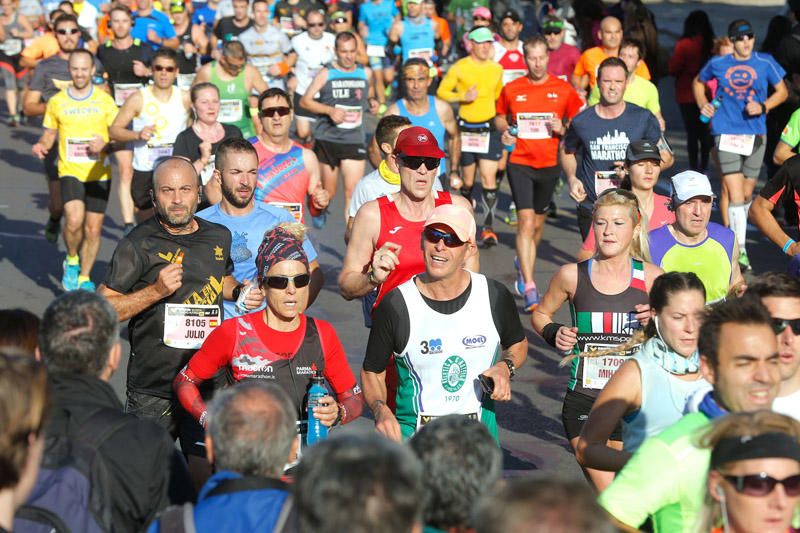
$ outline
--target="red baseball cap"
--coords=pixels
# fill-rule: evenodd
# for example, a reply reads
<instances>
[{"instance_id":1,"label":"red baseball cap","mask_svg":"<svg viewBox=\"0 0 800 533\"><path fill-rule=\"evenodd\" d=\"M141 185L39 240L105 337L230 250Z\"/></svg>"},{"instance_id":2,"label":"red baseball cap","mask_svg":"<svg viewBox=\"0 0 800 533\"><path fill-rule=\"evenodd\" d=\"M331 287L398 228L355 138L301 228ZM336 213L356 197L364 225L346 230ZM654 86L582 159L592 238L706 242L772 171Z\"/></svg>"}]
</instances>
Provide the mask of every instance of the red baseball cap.
<instances>
[{"instance_id":1,"label":"red baseball cap","mask_svg":"<svg viewBox=\"0 0 800 533\"><path fill-rule=\"evenodd\" d=\"M440 149L434 136L430 131L423 127L413 126L402 130L396 139L394 151L398 156L416 156L441 158L445 157L445 153Z\"/></svg>"}]
</instances>

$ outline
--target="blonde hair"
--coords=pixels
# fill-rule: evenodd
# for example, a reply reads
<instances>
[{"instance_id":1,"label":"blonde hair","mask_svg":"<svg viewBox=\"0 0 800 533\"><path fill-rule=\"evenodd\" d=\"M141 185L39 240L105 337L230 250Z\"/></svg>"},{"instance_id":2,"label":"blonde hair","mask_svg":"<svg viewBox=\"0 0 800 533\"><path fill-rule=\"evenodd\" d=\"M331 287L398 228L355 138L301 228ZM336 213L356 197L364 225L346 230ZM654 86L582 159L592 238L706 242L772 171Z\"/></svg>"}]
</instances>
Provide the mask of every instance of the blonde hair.
<instances>
[{"instance_id":1,"label":"blonde hair","mask_svg":"<svg viewBox=\"0 0 800 533\"><path fill-rule=\"evenodd\" d=\"M284 222L277 225L292 236L295 240L302 242L304 239L307 232L306 226L301 223L297 222Z\"/></svg>"},{"instance_id":2,"label":"blonde hair","mask_svg":"<svg viewBox=\"0 0 800 533\"><path fill-rule=\"evenodd\" d=\"M783 433L800 442L800 422L788 416L767 410L755 411L757 412L739 413L731 413L719 418L705 431L698 437L698 445L703 448L714 449L723 439L748 436L753 437L771 433ZM718 525L722 519L722 510L720 504L706 491L704 506L702 511L699 532L708 532Z\"/></svg>"},{"instance_id":3,"label":"blonde hair","mask_svg":"<svg viewBox=\"0 0 800 533\"><path fill-rule=\"evenodd\" d=\"M639 225L639 231L635 232L630 247L630 253L632 257L641 261L650 262L649 243L647 232L647 217L641 212L638 200L633 192L620 189L612 189L602 193L597 199L594 204L593 213L593 221L599 207L621 206L628 209L628 213L635 227Z\"/></svg>"}]
</instances>

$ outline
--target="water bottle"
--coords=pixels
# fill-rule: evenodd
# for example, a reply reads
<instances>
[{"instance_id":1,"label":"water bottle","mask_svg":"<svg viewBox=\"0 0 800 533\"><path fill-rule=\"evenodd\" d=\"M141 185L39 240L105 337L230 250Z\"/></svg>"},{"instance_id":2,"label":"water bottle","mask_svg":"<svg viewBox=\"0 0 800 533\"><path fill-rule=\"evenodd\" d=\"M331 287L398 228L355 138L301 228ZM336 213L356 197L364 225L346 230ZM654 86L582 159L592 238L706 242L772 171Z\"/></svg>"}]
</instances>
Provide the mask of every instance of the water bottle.
<instances>
[{"instance_id":1,"label":"water bottle","mask_svg":"<svg viewBox=\"0 0 800 533\"><path fill-rule=\"evenodd\" d=\"M308 391L307 414L308 427L307 440L307 445L310 446L317 442L325 439L328 434L328 427L324 425L314 416L313 409L319 405L320 399L329 394L328 393L322 371L317 370L312 380L312 384Z\"/></svg>"},{"instance_id":2,"label":"water bottle","mask_svg":"<svg viewBox=\"0 0 800 533\"><path fill-rule=\"evenodd\" d=\"M722 99L722 95L718 94L710 103L716 110L720 107ZM699 118L702 123L707 124L709 123L711 119L701 113Z\"/></svg>"},{"instance_id":3,"label":"water bottle","mask_svg":"<svg viewBox=\"0 0 800 533\"><path fill-rule=\"evenodd\" d=\"M515 137L518 135L518 127L514 125L511 125L508 130L509 134ZM509 152L512 152L515 146L516 140L513 143L509 144L504 144L504 148Z\"/></svg>"}]
</instances>

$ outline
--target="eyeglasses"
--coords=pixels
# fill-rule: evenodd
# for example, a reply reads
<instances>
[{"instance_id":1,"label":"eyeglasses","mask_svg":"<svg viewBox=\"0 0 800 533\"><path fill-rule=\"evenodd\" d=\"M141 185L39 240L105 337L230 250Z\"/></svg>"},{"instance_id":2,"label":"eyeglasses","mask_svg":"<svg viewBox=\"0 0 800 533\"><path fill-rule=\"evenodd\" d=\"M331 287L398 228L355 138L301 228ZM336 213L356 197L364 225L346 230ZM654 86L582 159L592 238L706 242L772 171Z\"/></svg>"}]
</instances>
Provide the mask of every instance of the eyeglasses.
<instances>
[{"instance_id":1,"label":"eyeglasses","mask_svg":"<svg viewBox=\"0 0 800 533\"><path fill-rule=\"evenodd\" d=\"M323 27L325 26L324 22L319 22L321 23L309 23L306 25L310 28L317 27Z\"/></svg>"},{"instance_id":2,"label":"eyeglasses","mask_svg":"<svg viewBox=\"0 0 800 533\"><path fill-rule=\"evenodd\" d=\"M72 35L80 33L80 29L76 28L64 29L66 28L60 28L56 30L56 33L60 35Z\"/></svg>"},{"instance_id":3,"label":"eyeglasses","mask_svg":"<svg viewBox=\"0 0 800 533\"><path fill-rule=\"evenodd\" d=\"M747 34L738 35L731 38L732 41L735 42L741 41L745 39L746 37L748 40L752 40L756 37L754 33L745 33Z\"/></svg>"},{"instance_id":4,"label":"eyeglasses","mask_svg":"<svg viewBox=\"0 0 800 533\"><path fill-rule=\"evenodd\" d=\"M177 69L177 67L175 66L153 65L153 70L156 72L160 72L165 71L169 73L174 73Z\"/></svg>"},{"instance_id":5,"label":"eyeglasses","mask_svg":"<svg viewBox=\"0 0 800 533\"><path fill-rule=\"evenodd\" d=\"M269 288L281 290L286 289L288 285L291 281L297 289L308 286L310 282L310 274L305 273L292 276L282 276L278 275L265 277L264 282Z\"/></svg>"},{"instance_id":6,"label":"eyeglasses","mask_svg":"<svg viewBox=\"0 0 800 533\"><path fill-rule=\"evenodd\" d=\"M787 477L782 480L778 480L762 472L763 473L739 476L729 475L724 475L724 478L733 485L737 492L751 496L760 497L766 496L774 490L775 486L779 484L783 485L786 495L792 497L800 496L800 474Z\"/></svg>"},{"instance_id":7,"label":"eyeglasses","mask_svg":"<svg viewBox=\"0 0 800 533\"><path fill-rule=\"evenodd\" d=\"M776 334L780 334L788 327L790 327L794 335L800 335L800 319L788 319L776 318L772 317L772 325L773 329Z\"/></svg>"},{"instance_id":8,"label":"eyeglasses","mask_svg":"<svg viewBox=\"0 0 800 533\"><path fill-rule=\"evenodd\" d=\"M268 118L273 117L277 113L279 117L283 117L288 115L291 113L291 109L286 106L278 106L274 107L270 107L259 110L259 116L263 118Z\"/></svg>"},{"instance_id":9,"label":"eyeglasses","mask_svg":"<svg viewBox=\"0 0 800 533\"><path fill-rule=\"evenodd\" d=\"M237 71L241 70L245 68L245 62L244 62L237 64L231 62L226 58L222 55L221 61L223 61L225 66L230 70L234 70Z\"/></svg>"},{"instance_id":10,"label":"eyeglasses","mask_svg":"<svg viewBox=\"0 0 800 533\"><path fill-rule=\"evenodd\" d=\"M445 246L452 248L454 247L458 247L464 244L455 233L446 232L429 227L424 229L423 234L424 238L429 242L436 245L440 241L444 241Z\"/></svg>"},{"instance_id":11,"label":"eyeglasses","mask_svg":"<svg viewBox=\"0 0 800 533\"><path fill-rule=\"evenodd\" d=\"M413 156L402 156L400 159L401 163L408 168L417 170L423 164L428 172L435 169L440 166L441 160L435 157Z\"/></svg>"}]
</instances>

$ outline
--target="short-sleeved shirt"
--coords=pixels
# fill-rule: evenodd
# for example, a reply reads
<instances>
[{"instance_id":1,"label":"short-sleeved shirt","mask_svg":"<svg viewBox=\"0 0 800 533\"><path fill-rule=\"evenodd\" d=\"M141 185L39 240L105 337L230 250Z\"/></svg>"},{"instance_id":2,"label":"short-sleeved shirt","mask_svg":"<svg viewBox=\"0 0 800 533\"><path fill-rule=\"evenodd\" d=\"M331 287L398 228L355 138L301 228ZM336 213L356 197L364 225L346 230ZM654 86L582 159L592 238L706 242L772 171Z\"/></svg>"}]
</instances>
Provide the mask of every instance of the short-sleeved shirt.
<instances>
[{"instance_id":1,"label":"short-sleeved shirt","mask_svg":"<svg viewBox=\"0 0 800 533\"><path fill-rule=\"evenodd\" d=\"M548 70L549 73L567 82L571 82L572 75L579 60L581 55L580 50L576 47L567 43L563 43L558 49L549 51Z\"/></svg>"},{"instance_id":2,"label":"short-sleeved shirt","mask_svg":"<svg viewBox=\"0 0 800 533\"><path fill-rule=\"evenodd\" d=\"M521 129L509 160L515 164L525 165L540 169L556 166L559 138L551 134L544 137L539 132L544 123L552 118L571 119L583 108L583 103L571 85L549 74L547 78L542 84L535 84L526 75L505 85L496 104L497 115L507 116L510 124L515 124ZM538 128L537 133L526 132L525 124L535 124Z\"/></svg>"},{"instance_id":3,"label":"short-sleeved shirt","mask_svg":"<svg viewBox=\"0 0 800 533\"><path fill-rule=\"evenodd\" d=\"M703 505L710 457L710 449L696 446L697 439L710 422L706 415L698 412L686 415L673 425L661 433L646 440L616 476L612 484L599 495L599 503L616 519L637 529L649 516L653 516L654 533L693 533L698 530L698 523Z\"/></svg>"},{"instance_id":4,"label":"short-sleeved shirt","mask_svg":"<svg viewBox=\"0 0 800 533\"><path fill-rule=\"evenodd\" d=\"M377 3L371 0L366 0L359 6L359 21L364 23L368 27L369 31L366 41L366 45L374 45L385 46L388 40L388 32L395 18L399 12L394 2L390 0L381 0Z\"/></svg>"},{"instance_id":5,"label":"short-sleeved shirt","mask_svg":"<svg viewBox=\"0 0 800 533\"><path fill-rule=\"evenodd\" d=\"M491 120L495 115L495 103L499 96L503 86L502 78L503 70L499 64L491 60L479 62L468 56L458 61L448 70L437 91L437 96L448 101L453 101L453 88L456 94L463 94L472 86L476 87L478 94L477 98L469 103L462 103L459 108L459 117L468 122L476 123Z\"/></svg>"},{"instance_id":6,"label":"short-sleeved shirt","mask_svg":"<svg viewBox=\"0 0 800 533\"><path fill-rule=\"evenodd\" d=\"M214 24L216 17L216 11L207 4L195 11L192 17L192 24L205 26L205 31L210 31Z\"/></svg>"},{"instance_id":7,"label":"short-sleeved shirt","mask_svg":"<svg viewBox=\"0 0 800 533\"><path fill-rule=\"evenodd\" d=\"M792 148L794 151L800 143L800 109L797 109L791 116L781 134L780 140Z\"/></svg>"},{"instance_id":8,"label":"short-sleeved shirt","mask_svg":"<svg viewBox=\"0 0 800 533\"><path fill-rule=\"evenodd\" d=\"M282 61L284 54L288 54L292 49L290 41L286 34L269 24L263 33L256 30L254 26L239 34L238 39L243 45L247 53L249 62L258 69L262 76L267 77L267 72L269 67Z\"/></svg>"},{"instance_id":9,"label":"short-sleeved shirt","mask_svg":"<svg viewBox=\"0 0 800 533\"><path fill-rule=\"evenodd\" d=\"M711 130L713 135L730 134L753 134L760 135L766 133L766 115L762 114L750 117L745 110L747 103L751 100L758 103L766 101L769 87L778 84L787 73L768 53L754 52L749 59L739 61L732 55L714 57L701 69L698 75L700 81L707 82L713 79L718 81L717 96L722 95L721 104L711 121Z\"/></svg>"},{"instance_id":10,"label":"short-sleeved shirt","mask_svg":"<svg viewBox=\"0 0 800 533\"><path fill-rule=\"evenodd\" d=\"M80 99L74 98L69 88L63 90L50 99L47 105L43 123L44 127L58 131L58 169L60 177L71 176L83 182L106 181L110 179L110 163L106 155L91 155L87 153L87 143L96 135L100 134L105 142L109 140L108 129L117 115L118 109L112 97L104 91L92 86L88 95Z\"/></svg>"},{"instance_id":11,"label":"short-sleeved shirt","mask_svg":"<svg viewBox=\"0 0 800 533\"><path fill-rule=\"evenodd\" d=\"M155 303L130 319L128 327L131 350L127 379L128 390L166 398L173 398L172 381L196 350L170 347L164 341L166 304L217 306L222 314L223 285L224 277L233 273L233 264L230 258L231 232L223 226L197 218L198 229L192 234L172 235L153 217L138 226L118 243L113 255L105 283L111 290L127 295L145 288L155 283L161 270L181 257L183 268L182 284L175 293Z\"/></svg>"},{"instance_id":12,"label":"short-sleeved shirt","mask_svg":"<svg viewBox=\"0 0 800 533\"><path fill-rule=\"evenodd\" d=\"M131 32L131 36L145 42L149 42L155 51L161 45L149 41L147 32L151 29L155 31L160 39L171 39L177 35L167 15L157 10L153 9L150 14L144 16L134 13L134 23Z\"/></svg>"},{"instance_id":13,"label":"short-sleeved shirt","mask_svg":"<svg viewBox=\"0 0 800 533\"><path fill-rule=\"evenodd\" d=\"M774 205L778 204L783 196L790 193L800 215L800 156L796 155L786 160L775 175L764 185L759 194L763 198L767 200Z\"/></svg>"},{"instance_id":14,"label":"short-sleeved shirt","mask_svg":"<svg viewBox=\"0 0 800 533\"><path fill-rule=\"evenodd\" d=\"M627 86L623 97L626 102L632 103L649 110L653 113L659 113L661 110L659 99L658 89L653 83L634 74L633 78L629 82ZM596 85L591 91L587 101L589 105L594 105L598 103L600 99L599 89Z\"/></svg>"},{"instance_id":15,"label":"short-sleeved shirt","mask_svg":"<svg viewBox=\"0 0 800 533\"><path fill-rule=\"evenodd\" d=\"M609 57L601 46L597 46L584 51L575 67L574 74L578 76L588 75L589 79L589 88L595 88L597 81L597 72L598 68L603 61ZM635 71L635 74L647 80L651 80L651 75L645 61L640 61Z\"/></svg>"},{"instance_id":16,"label":"short-sleeved shirt","mask_svg":"<svg viewBox=\"0 0 800 533\"><path fill-rule=\"evenodd\" d=\"M234 40L238 40L238 36L252 26L252 19L248 19L247 25L243 27L236 26L233 16L227 16L219 20L213 31L214 35L222 42L226 42Z\"/></svg>"},{"instance_id":17,"label":"short-sleeved shirt","mask_svg":"<svg viewBox=\"0 0 800 533\"><path fill-rule=\"evenodd\" d=\"M657 145L661 135L660 127L654 115L649 111L634 104L626 103L624 111L619 117L612 119L601 118L597 113L595 105L579 113L573 120L564 137L564 147L567 153L580 153L581 157L577 171L577 175L584 187L589 202L594 202L599 192L616 185L613 179L602 174L613 170L615 162L624 161L629 143L633 140L647 140Z\"/></svg>"},{"instance_id":18,"label":"short-sleeved shirt","mask_svg":"<svg viewBox=\"0 0 800 533\"><path fill-rule=\"evenodd\" d=\"M251 212L243 216L231 216L222 211L218 203L197 213L197 217L222 225L229 229L232 237L230 255L234 267L233 275L240 283L249 280L253 283L257 283L257 270L255 262L259 246L262 242L264 234L281 223L290 222L295 222L294 217L285 209L257 202ZM309 262L316 260L318 254L310 241L306 238L303 243L303 247ZM234 301L224 301L225 318L240 316Z\"/></svg>"}]
</instances>

